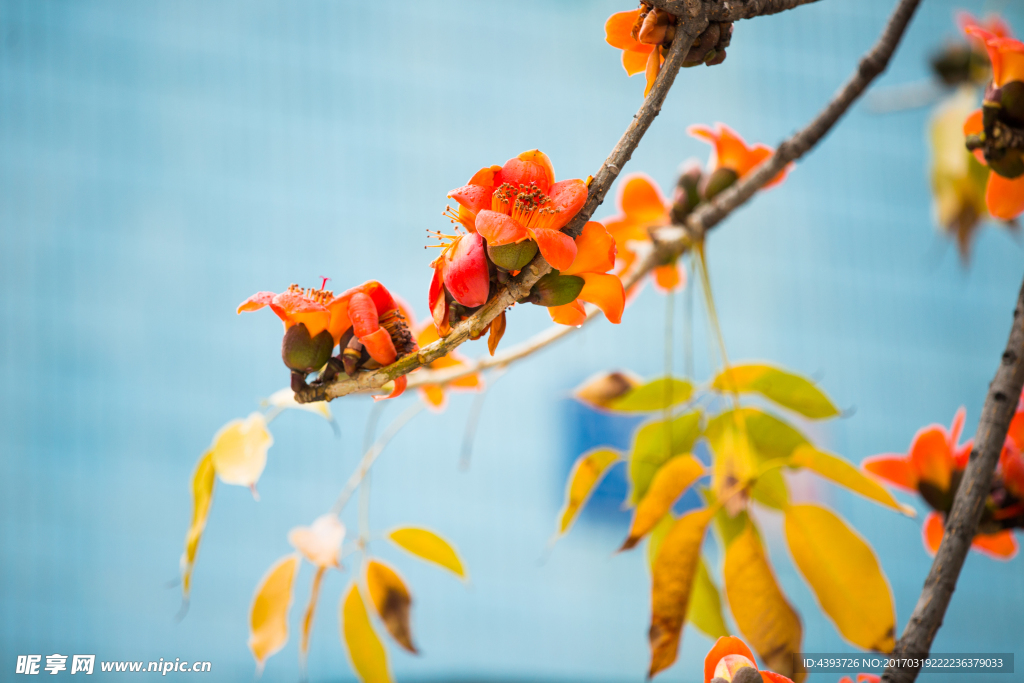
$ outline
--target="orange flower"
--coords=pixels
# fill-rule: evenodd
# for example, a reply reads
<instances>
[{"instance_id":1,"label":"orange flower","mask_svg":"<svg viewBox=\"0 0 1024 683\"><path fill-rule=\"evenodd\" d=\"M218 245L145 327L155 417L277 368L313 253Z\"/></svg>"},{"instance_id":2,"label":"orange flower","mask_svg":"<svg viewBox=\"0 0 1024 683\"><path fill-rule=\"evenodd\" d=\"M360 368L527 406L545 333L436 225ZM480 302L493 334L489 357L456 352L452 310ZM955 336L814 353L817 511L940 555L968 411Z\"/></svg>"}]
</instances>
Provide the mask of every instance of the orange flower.
<instances>
[{"instance_id":1,"label":"orange flower","mask_svg":"<svg viewBox=\"0 0 1024 683\"><path fill-rule=\"evenodd\" d=\"M898 487L911 492L934 492L940 495L948 494L951 502L953 479L965 468L971 452L972 442L957 446L962 431L966 413L965 408L959 408L949 431L937 424L923 428L916 433L907 454L888 454L872 456L861 462L864 469ZM939 504L940 509L948 511L948 507Z\"/></svg>"},{"instance_id":2,"label":"orange flower","mask_svg":"<svg viewBox=\"0 0 1024 683\"><path fill-rule=\"evenodd\" d=\"M957 12L955 16L956 22L960 29L969 34L968 29L973 26L982 30L995 37L1004 38L1012 38L1013 36L1011 28L999 15L993 14L988 15L984 20L979 20L968 12L962 10ZM980 37L970 36L976 39L980 48L985 49L985 39Z\"/></svg>"},{"instance_id":3,"label":"orange flower","mask_svg":"<svg viewBox=\"0 0 1024 683\"><path fill-rule=\"evenodd\" d=\"M857 683L880 683L881 679L879 676L865 673L859 673L857 676ZM853 683L852 679L848 677L843 677L837 683Z\"/></svg>"},{"instance_id":4,"label":"orange flower","mask_svg":"<svg viewBox=\"0 0 1024 683\"><path fill-rule=\"evenodd\" d=\"M1019 101L1008 105L1014 112L1008 112L1003 98L1004 88L1016 82L1024 82L1024 43L1007 37L1000 37L976 25L969 25L964 29L968 35L984 41L992 67L992 82L986 93L986 106L970 115L964 125L964 135L983 139L992 132L986 129L1008 114L1013 122L1018 123L1022 106ZM993 173L989 174L985 198L989 212L994 218L1010 221L1024 213L1024 173L1020 172L1021 153L1010 149L1002 158L992 157L987 159L981 149L975 149L975 155L981 163L991 166ZM990 121L986 124L985 108L991 110ZM1015 85L1018 90L1023 86Z\"/></svg>"},{"instance_id":5,"label":"orange flower","mask_svg":"<svg viewBox=\"0 0 1024 683\"><path fill-rule=\"evenodd\" d=\"M1011 531L1007 529L990 534L977 534L972 540L972 549L999 560L1011 560L1017 553L1017 543ZM943 536L945 515L938 512L931 512L926 518L922 530L923 543L932 556L937 552Z\"/></svg>"},{"instance_id":6,"label":"orange flower","mask_svg":"<svg viewBox=\"0 0 1024 683\"><path fill-rule=\"evenodd\" d=\"M634 29L644 10L639 9L616 13L610 16L605 25L606 35L606 42L612 46L622 50L622 63L629 77L644 70L647 80L644 96L646 97L654 83L664 59L658 45L640 41Z\"/></svg>"},{"instance_id":7,"label":"orange flower","mask_svg":"<svg viewBox=\"0 0 1024 683\"><path fill-rule=\"evenodd\" d=\"M478 391L483 388L483 382L477 372L454 380L446 385L429 384L421 386L420 390L425 402L430 409L436 412L443 411L447 401L446 388L457 390ZM436 359L425 367L432 370L461 366L465 365L465 361L455 352L451 352L446 356ZM427 321L418 331L416 340L419 347L424 347L440 338L432 321Z\"/></svg>"},{"instance_id":8,"label":"orange flower","mask_svg":"<svg viewBox=\"0 0 1024 683\"><path fill-rule=\"evenodd\" d=\"M689 134L712 145L713 150L708 162L707 174L702 194L706 200L710 200L716 194L747 174L774 153L774 148L759 143L750 148L734 130L722 123L716 123L714 128L704 125L693 125L686 130ZM771 181L764 185L762 189L767 189L781 183L792 166L791 163L776 175Z\"/></svg>"},{"instance_id":9,"label":"orange flower","mask_svg":"<svg viewBox=\"0 0 1024 683\"><path fill-rule=\"evenodd\" d=\"M572 302L558 306L549 307L549 313L555 322L567 325L581 325L587 316L582 302L589 302L598 306L612 323L620 324L625 302L625 293L621 281L617 275L607 273L615 266L616 242L602 223L589 221L584 226L580 235L576 240L577 254L571 266L559 272L559 276L574 276L583 279L582 289Z\"/></svg>"},{"instance_id":10,"label":"orange flower","mask_svg":"<svg viewBox=\"0 0 1024 683\"><path fill-rule=\"evenodd\" d=\"M789 678L777 673L766 671L759 671L752 653L742 640L733 636L724 636L719 638L706 656L704 666L704 683L709 683L714 679L721 679L730 683L741 669L750 668L759 673L763 683L794 683Z\"/></svg>"},{"instance_id":11,"label":"orange flower","mask_svg":"<svg viewBox=\"0 0 1024 683\"><path fill-rule=\"evenodd\" d=\"M646 174L634 173L626 176L619 183L616 204L619 214L602 221L616 242L620 264L615 272L620 275L626 272L638 257L630 243L650 242L649 229L670 224L670 207L656 182ZM666 292L685 286L685 275L675 262L654 269L654 280L659 289Z\"/></svg>"},{"instance_id":12,"label":"orange flower","mask_svg":"<svg viewBox=\"0 0 1024 683\"><path fill-rule=\"evenodd\" d=\"M587 198L587 186L582 179L573 179L556 182L552 165L548 157L538 150L530 150L508 160L503 167L494 166L482 169L473 176L468 184L448 194L460 204L458 212L448 211L447 215L470 231L479 233L486 241L489 252L494 260L493 250L497 247L523 243L528 240L535 242L543 256L553 268L561 270L571 265L577 251L573 239L560 231L581 209Z\"/></svg>"}]
</instances>

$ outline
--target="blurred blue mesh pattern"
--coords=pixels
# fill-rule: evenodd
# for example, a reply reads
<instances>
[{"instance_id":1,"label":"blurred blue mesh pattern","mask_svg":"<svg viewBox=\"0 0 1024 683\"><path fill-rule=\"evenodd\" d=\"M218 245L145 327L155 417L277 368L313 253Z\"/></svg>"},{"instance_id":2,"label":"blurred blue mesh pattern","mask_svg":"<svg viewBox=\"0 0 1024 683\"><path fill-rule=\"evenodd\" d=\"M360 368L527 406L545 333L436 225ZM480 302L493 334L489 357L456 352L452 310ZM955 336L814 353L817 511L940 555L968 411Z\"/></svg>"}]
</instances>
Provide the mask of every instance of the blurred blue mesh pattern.
<instances>
[{"instance_id":1,"label":"blurred blue mesh pattern","mask_svg":"<svg viewBox=\"0 0 1024 683\"><path fill-rule=\"evenodd\" d=\"M175 579L190 509L188 481L195 463L223 422L246 415L289 380L278 359L280 324L268 311L236 317L233 308L251 293L331 277L335 291L378 278L425 316L429 272L424 229L448 228L441 215L447 194L476 170L537 146L550 155L560 179L594 174L642 101L642 75L629 80L603 37L604 18L631 2L345 2L334 0L175 2L0 0L0 586L0 670L6 680L17 654L94 653L101 660L209 659L218 680L248 680L255 667L246 646L248 606L258 580L275 559L289 552L286 531L327 511L357 461L371 401L355 397L332 403L342 436L311 414L292 412L278 418L258 504L244 488L218 486L195 574L191 610L180 624ZM811 429L821 444L853 460L906 448L918 426L950 420L961 403L974 425L1005 339L1024 263L1020 243L992 226L982 232L968 271L933 226L925 165L927 108L875 116L859 104L783 185L762 195L710 235L710 272L731 357L764 358L816 377L849 416ZM400 568L415 594L414 623L420 658L389 648L398 680L637 681L646 670L649 585L643 552L613 555L625 531L615 500L589 515L547 552L571 459L603 439L628 444L628 429L587 427L585 410L565 404L573 386L599 370L624 367L649 377L663 371L664 299L648 288L628 310L620 328L600 321L513 368L486 397L468 472L458 467L472 397L455 393L445 414L423 413L397 437L374 470L370 521L376 531L407 522L435 528L459 546L473 579L468 586L375 540L372 549ZM684 71L626 171L646 171L668 191L679 163L709 150L685 134L688 124L726 121L750 141L775 143L810 119L847 76L883 26L891 1L825 0L783 15L738 23L725 65ZM972 554L934 648L938 651L1011 651L1018 646L1024 586L1021 558L1004 564ZM874 545L891 580L902 630L929 566L916 522L802 478L794 488L836 506ZM791 564L774 516L762 520L780 581L803 616L807 652L849 651ZM925 2L881 85L926 79L926 57L954 29L952 1ZM338 634L338 602L348 577L332 573L325 582L308 661L311 681L352 680ZM679 663L658 680L697 681L708 639L687 627ZM549 325L545 310L518 306L503 344L508 346ZM297 637L268 662L262 681L297 680ZM697 380L712 372L700 305L693 328ZM292 635L311 588L308 564L297 584ZM682 297L677 297L676 370L682 369ZM1011 23L1024 33L1021 6L1003 4ZM416 395L384 408L382 427Z\"/></svg>"}]
</instances>

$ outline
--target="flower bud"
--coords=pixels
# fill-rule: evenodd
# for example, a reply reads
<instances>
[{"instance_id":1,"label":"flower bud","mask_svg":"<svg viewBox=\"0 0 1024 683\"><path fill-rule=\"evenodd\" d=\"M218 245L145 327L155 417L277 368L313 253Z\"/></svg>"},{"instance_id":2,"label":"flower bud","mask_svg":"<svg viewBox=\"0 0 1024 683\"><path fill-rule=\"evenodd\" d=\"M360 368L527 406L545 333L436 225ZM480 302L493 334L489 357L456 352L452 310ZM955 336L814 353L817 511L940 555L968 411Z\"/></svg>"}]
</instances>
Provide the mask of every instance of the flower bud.
<instances>
[{"instance_id":1,"label":"flower bud","mask_svg":"<svg viewBox=\"0 0 1024 683\"><path fill-rule=\"evenodd\" d=\"M282 358L285 365L295 371L307 374L325 365L330 357L334 346L334 339L326 329L311 338L305 324L299 323L287 328L282 343Z\"/></svg>"},{"instance_id":2,"label":"flower bud","mask_svg":"<svg viewBox=\"0 0 1024 683\"><path fill-rule=\"evenodd\" d=\"M489 272L484 238L477 233L470 233L459 238L448 261L445 266L443 276L444 286L458 303L470 308L478 307L486 303L489 293Z\"/></svg>"},{"instance_id":3,"label":"flower bud","mask_svg":"<svg viewBox=\"0 0 1024 683\"><path fill-rule=\"evenodd\" d=\"M548 274L539 279L532 289L527 301L539 305L549 307L560 306L570 303L576 299L582 290L585 282L580 276L562 276L555 271Z\"/></svg>"},{"instance_id":4,"label":"flower bud","mask_svg":"<svg viewBox=\"0 0 1024 683\"><path fill-rule=\"evenodd\" d=\"M710 201L717 195L731 186L737 181L739 176L736 171L730 168L722 167L717 169L705 178L702 194L705 200Z\"/></svg>"},{"instance_id":5,"label":"flower bud","mask_svg":"<svg viewBox=\"0 0 1024 683\"><path fill-rule=\"evenodd\" d=\"M700 195L698 189L702 176L702 171L699 165L691 162L680 175L674 193L671 213L672 223L681 224L689 214L700 202Z\"/></svg>"},{"instance_id":6,"label":"flower bud","mask_svg":"<svg viewBox=\"0 0 1024 683\"><path fill-rule=\"evenodd\" d=\"M487 246L487 253L493 263L497 266L507 271L518 271L525 267L534 257L538 250L538 244L532 240L525 240L521 242L497 246Z\"/></svg>"},{"instance_id":7,"label":"flower bud","mask_svg":"<svg viewBox=\"0 0 1024 683\"><path fill-rule=\"evenodd\" d=\"M968 44L952 44L933 56L930 61L932 69L946 86L956 86L970 81L973 52Z\"/></svg>"},{"instance_id":8,"label":"flower bud","mask_svg":"<svg viewBox=\"0 0 1024 683\"><path fill-rule=\"evenodd\" d=\"M1000 103L1002 110L1000 117L1003 122L1012 127L1019 128L1024 128L1024 81L1012 81L1000 87Z\"/></svg>"}]
</instances>

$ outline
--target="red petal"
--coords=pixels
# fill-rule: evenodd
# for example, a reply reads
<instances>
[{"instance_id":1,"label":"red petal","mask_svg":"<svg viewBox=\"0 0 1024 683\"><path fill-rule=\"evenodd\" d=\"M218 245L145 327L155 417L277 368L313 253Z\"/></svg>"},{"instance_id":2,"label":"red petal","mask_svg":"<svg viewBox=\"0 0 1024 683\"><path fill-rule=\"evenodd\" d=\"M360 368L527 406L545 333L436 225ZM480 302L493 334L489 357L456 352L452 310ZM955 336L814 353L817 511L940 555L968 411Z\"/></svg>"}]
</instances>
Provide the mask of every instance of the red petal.
<instances>
[{"instance_id":1,"label":"red petal","mask_svg":"<svg viewBox=\"0 0 1024 683\"><path fill-rule=\"evenodd\" d=\"M476 228L478 233L484 237L490 246L498 246L520 242L529 237L527 229L507 215L490 210L483 210L478 213L476 220Z\"/></svg>"},{"instance_id":2,"label":"red petal","mask_svg":"<svg viewBox=\"0 0 1024 683\"><path fill-rule=\"evenodd\" d=\"M573 239L561 231L541 228L528 231L530 235L537 243L540 251L544 258L553 268L560 270L570 267L576 256L577 248Z\"/></svg>"},{"instance_id":3,"label":"red petal","mask_svg":"<svg viewBox=\"0 0 1024 683\"><path fill-rule=\"evenodd\" d=\"M951 449L955 449L958 444L961 437L966 416L966 411L965 407L961 406L956 413L950 427L949 436L949 442Z\"/></svg>"},{"instance_id":4,"label":"red petal","mask_svg":"<svg viewBox=\"0 0 1024 683\"><path fill-rule=\"evenodd\" d=\"M601 273L583 273L579 275L585 280L584 286L577 299L597 305L604 313L608 320L614 324L620 324L625 302L625 293L620 279L616 275Z\"/></svg>"},{"instance_id":5,"label":"red petal","mask_svg":"<svg viewBox=\"0 0 1024 683\"><path fill-rule=\"evenodd\" d=\"M733 636L719 637L715 644L707 654L705 658L704 667L704 683L709 683L714 676L714 672L718 663L724 656L732 654L737 654L747 658L753 663L755 660L754 655L741 639Z\"/></svg>"},{"instance_id":6,"label":"red petal","mask_svg":"<svg viewBox=\"0 0 1024 683\"><path fill-rule=\"evenodd\" d=\"M443 276L444 285L453 298L461 304L470 308L474 308L485 303L488 299L490 282L484 239L479 233L471 233L460 238L447 259Z\"/></svg>"},{"instance_id":7,"label":"red petal","mask_svg":"<svg viewBox=\"0 0 1024 683\"><path fill-rule=\"evenodd\" d=\"M378 328L377 330L367 335L358 337L368 352L372 359L384 366L389 365L395 361L397 357L397 353L390 335L386 329L382 328Z\"/></svg>"},{"instance_id":8,"label":"red petal","mask_svg":"<svg viewBox=\"0 0 1024 683\"><path fill-rule=\"evenodd\" d=\"M924 545L930 555L935 555L940 545L944 531L944 521L942 515L933 511L926 518L922 530L922 534Z\"/></svg>"},{"instance_id":9,"label":"red petal","mask_svg":"<svg viewBox=\"0 0 1024 683\"><path fill-rule=\"evenodd\" d=\"M616 48L626 50L642 50L647 53L653 46L644 45L638 42L632 35L632 29L640 15L640 9L615 13L608 18L605 25L606 37L606 42Z\"/></svg>"},{"instance_id":10,"label":"red petal","mask_svg":"<svg viewBox=\"0 0 1024 683\"><path fill-rule=\"evenodd\" d=\"M927 481L943 491L949 490L951 476L953 468L953 454L948 441L948 437L945 429L937 424L918 430L911 445L909 457L919 479Z\"/></svg>"},{"instance_id":11,"label":"red petal","mask_svg":"<svg viewBox=\"0 0 1024 683\"><path fill-rule=\"evenodd\" d=\"M488 187L492 189L502 183L500 174L501 166L493 165L492 166L483 168L473 175L467 184Z\"/></svg>"},{"instance_id":12,"label":"red petal","mask_svg":"<svg viewBox=\"0 0 1024 683\"><path fill-rule=\"evenodd\" d=\"M903 455L888 454L874 456L864 459L861 463L861 468L903 489L913 492L917 492L918 479L917 474L908 458Z\"/></svg>"},{"instance_id":13,"label":"red petal","mask_svg":"<svg viewBox=\"0 0 1024 683\"><path fill-rule=\"evenodd\" d=\"M246 311L253 311L258 310L270 304L276 295L275 293L266 291L261 291L249 297L238 306L236 313L240 313Z\"/></svg>"},{"instance_id":14,"label":"red petal","mask_svg":"<svg viewBox=\"0 0 1024 683\"><path fill-rule=\"evenodd\" d=\"M1011 559L1017 554L1018 546L1011 530L1005 530L994 534L986 535L980 534L974 537L972 541L972 549L976 550L994 559L1005 560Z\"/></svg>"},{"instance_id":15,"label":"red petal","mask_svg":"<svg viewBox=\"0 0 1024 683\"><path fill-rule=\"evenodd\" d=\"M353 326L354 335L361 339L377 331L379 327L378 311L372 299L366 294L362 292L357 292L349 298L348 314Z\"/></svg>"},{"instance_id":16,"label":"red petal","mask_svg":"<svg viewBox=\"0 0 1024 683\"><path fill-rule=\"evenodd\" d=\"M554 174L552 166L548 157L538 150L531 150L507 161L501 170L501 177L503 181L511 184L516 187L535 183L542 193L548 194L554 179Z\"/></svg>"},{"instance_id":17,"label":"red petal","mask_svg":"<svg viewBox=\"0 0 1024 683\"><path fill-rule=\"evenodd\" d=\"M578 213L585 203L588 195L588 189L585 182L580 179L570 179L553 184L550 188L548 194L553 206L560 210L546 227L553 229L558 229L566 225Z\"/></svg>"},{"instance_id":18,"label":"red petal","mask_svg":"<svg viewBox=\"0 0 1024 683\"><path fill-rule=\"evenodd\" d=\"M553 321L559 324L570 326L581 326L586 319L586 312L582 303L578 299L572 302L561 306L548 307L548 311Z\"/></svg>"},{"instance_id":19,"label":"red petal","mask_svg":"<svg viewBox=\"0 0 1024 683\"><path fill-rule=\"evenodd\" d=\"M763 683L795 683L789 678L777 673L766 671L760 671Z\"/></svg>"},{"instance_id":20,"label":"red petal","mask_svg":"<svg viewBox=\"0 0 1024 683\"><path fill-rule=\"evenodd\" d=\"M605 273L614 268L617 251L615 240L602 223L591 221L585 224L581 233L576 239L577 254L570 267L561 272L566 275L577 274L585 272Z\"/></svg>"},{"instance_id":21,"label":"red petal","mask_svg":"<svg viewBox=\"0 0 1024 683\"><path fill-rule=\"evenodd\" d=\"M481 210L491 208L493 188L474 184L469 184L451 191L448 196L475 214Z\"/></svg>"},{"instance_id":22,"label":"red petal","mask_svg":"<svg viewBox=\"0 0 1024 683\"><path fill-rule=\"evenodd\" d=\"M400 396L405 390L407 386L407 377L403 375L393 380L394 387L391 393L386 396L374 396L374 401L386 400Z\"/></svg>"},{"instance_id":23,"label":"red petal","mask_svg":"<svg viewBox=\"0 0 1024 683\"><path fill-rule=\"evenodd\" d=\"M301 323L305 325L312 338L327 328L330 318L330 314L326 307L301 295L285 292L275 296L270 305L272 309L285 323L286 327Z\"/></svg>"},{"instance_id":24,"label":"red petal","mask_svg":"<svg viewBox=\"0 0 1024 683\"><path fill-rule=\"evenodd\" d=\"M986 204L990 213L993 217L1007 221L1013 220L1024 213L1024 175L1013 179L1006 178L992 171L989 176L986 192Z\"/></svg>"},{"instance_id":25,"label":"red petal","mask_svg":"<svg viewBox=\"0 0 1024 683\"><path fill-rule=\"evenodd\" d=\"M441 257L435 261L434 271L428 294L430 312L438 335L445 336L450 332L448 313L448 305L442 283L445 258Z\"/></svg>"}]
</instances>

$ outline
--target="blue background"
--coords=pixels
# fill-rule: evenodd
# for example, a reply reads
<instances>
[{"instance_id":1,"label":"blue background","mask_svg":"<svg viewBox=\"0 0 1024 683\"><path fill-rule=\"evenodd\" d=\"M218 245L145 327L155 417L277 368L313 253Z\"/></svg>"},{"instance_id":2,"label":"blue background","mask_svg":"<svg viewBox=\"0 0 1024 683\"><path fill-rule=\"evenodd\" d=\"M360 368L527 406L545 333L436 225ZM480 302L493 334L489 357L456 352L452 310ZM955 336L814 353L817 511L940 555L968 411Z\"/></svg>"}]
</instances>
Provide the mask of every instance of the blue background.
<instances>
[{"instance_id":1,"label":"blue background","mask_svg":"<svg viewBox=\"0 0 1024 683\"><path fill-rule=\"evenodd\" d=\"M248 604L260 575L289 549L286 532L326 511L358 459L370 400L354 397L333 403L342 438L315 416L292 411L273 422L274 443L256 503L244 488L219 486L198 561L191 612L176 624L180 592L165 585L174 578L190 511L187 479L219 426L247 414L288 379L278 359L281 323L268 312L237 317L233 308L252 292L331 277L336 290L376 277L424 313L429 270L423 229L444 229L445 194L480 168L537 146L549 154L561 179L594 174L642 101L642 75L629 80L602 35L605 18L630 2L552 2L130 1L2 0L0 9L0 667L6 680L17 654L95 653L99 660L210 659L218 680L250 680L254 666L246 645ZM1021 245L1000 228L984 228L968 270L933 225L926 172L925 109L874 116L861 103L785 182L737 213L710 237L709 259L725 336L733 359L763 358L813 376L851 415L812 429L820 444L856 461L874 453L905 450L918 426L948 422L966 404L970 436L1005 340L1024 264ZM443 415L421 414L392 444L373 473L372 528L414 523L436 528L458 545L473 577L469 587L378 542L372 548L399 567L415 592L414 625L422 658L388 648L398 680L639 681L646 670L649 585L642 552L611 555L623 537L625 516L601 504L546 554L569 463L604 428L610 441L625 435L567 400L572 387L596 371L621 366L649 376L663 371L665 299L647 288L617 328L600 321L511 370L487 395L469 471L457 467L471 398L457 395ZM630 165L670 188L679 163L708 149L685 134L687 124L725 120L750 141L776 142L813 117L875 39L892 4L878 0L827 0L780 16L738 23L725 65L684 71ZM1013 651L1024 625L1024 559L1002 564L972 553L934 649L938 651ZM919 523L799 477L794 495L830 502L875 545L891 582L902 630L931 561L920 544ZM762 522L780 581L804 618L806 651L848 651L788 559L775 514ZM951 2L932 0L922 6L882 86L926 79L926 57L953 29ZM312 639L311 680L352 679L338 635L337 603L347 578L334 574L326 581ZM659 679L697 681L708 640L687 627L679 663ZM543 309L516 308L504 344L514 343L550 324ZM266 681L297 680L295 637L264 671ZM712 372L700 306L694 331L697 378ZM298 583L293 629L310 588L308 565ZM382 426L417 398L411 394L385 409ZM1024 13L1006 5L1011 21L1024 33ZM676 335L676 364L682 366L682 335ZM685 301L676 297L678 331Z\"/></svg>"}]
</instances>

